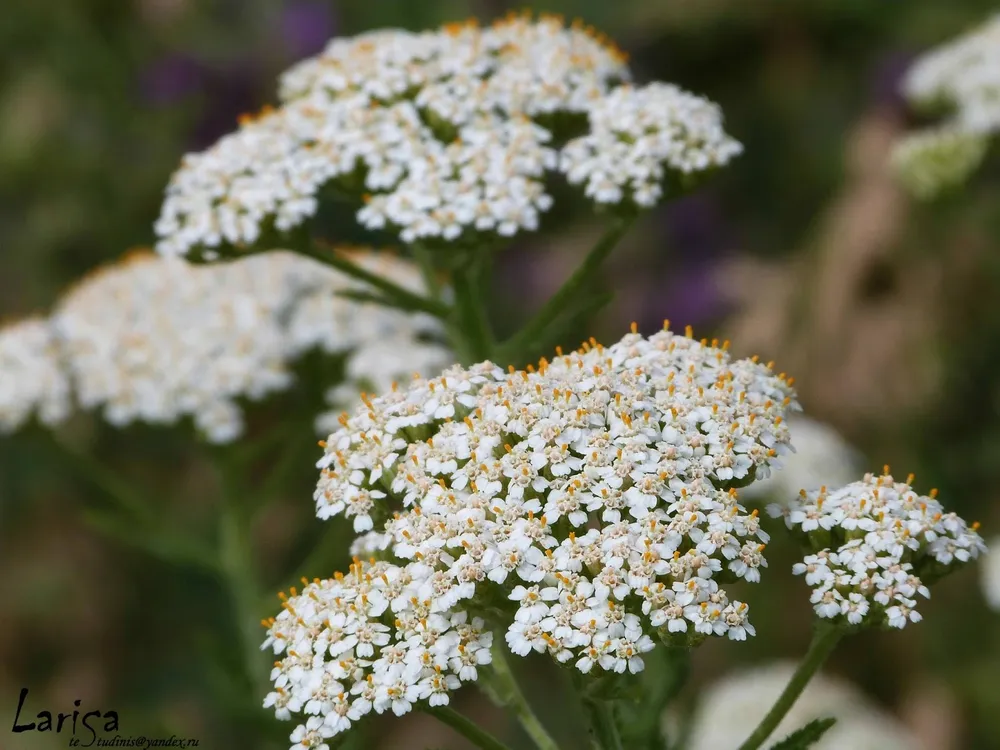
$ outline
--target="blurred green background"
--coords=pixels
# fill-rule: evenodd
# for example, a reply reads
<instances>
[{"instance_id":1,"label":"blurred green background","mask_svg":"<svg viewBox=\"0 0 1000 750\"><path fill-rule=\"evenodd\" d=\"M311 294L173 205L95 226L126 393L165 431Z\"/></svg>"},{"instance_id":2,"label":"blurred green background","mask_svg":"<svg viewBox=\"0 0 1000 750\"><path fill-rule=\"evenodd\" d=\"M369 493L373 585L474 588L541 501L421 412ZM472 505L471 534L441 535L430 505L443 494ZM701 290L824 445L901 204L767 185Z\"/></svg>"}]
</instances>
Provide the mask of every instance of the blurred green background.
<instances>
[{"instance_id":1,"label":"blurred green background","mask_svg":"<svg viewBox=\"0 0 1000 750\"><path fill-rule=\"evenodd\" d=\"M669 80L721 103L729 132L745 143L745 154L697 193L648 214L613 259L607 284L618 292L614 304L587 333L614 339L632 319L648 332L670 317L675 330L691 323L699 334L731 337L740 354L759 353L796 377L807 414L831 424L863 452L870 470L889 462L900 475L913 471L922 492L936 485L953 508L995 536L1000 520L1000 170L989 164L962 193L930 205L914 203L898 190L884 164L894 139L914 123L895 88L912 57L983 19L994 5L982 0L799 0L563 0L529 7L585 18L628 50L638 80ZM236 117L274 99L276 75L295 60L319 51L328 37L389 25L417 29L471 16L487 20L510 9L502 0L288 0L17 0L4 8L0 32L0 319L49 309L67 283L136 245L149 244L164 185L184 152L205 147L234 127ZM66 738L7 734L21 687L30 687L29 710L71 711L78 697L86 710L118 710L123 735L199 737L206 748L269 747L252 707L240 706L206 655L238 658L224 637L229 607L211 577L167 566L89 529L81 515L105 503L98 485L58 452L40 429L0 441L0 749L65 748ZM1000 748L1000 616L987 612L970 569L935 591L922 623L897 634L870 633L847 642L829 668L852 679L926 738L925 750ZM114 432L94 421L78 420L65 428L67 439L119 469L178 527L202 535L218 495L215 478L187 431L140 429ZM759 637L747 644L711 643L697 651L691 691L739 665L801 655L809 638L807 589L777 554L762 586L748 593ZM536 236L520 238L501 260L493 298L498 327L508 329L561 279L600 229L585 211L558 210ZM260 575L277 590L319 536L310 503L316 453L308 426L314 404L300 392L253 415L258 434L290 407L303 419L299 466L255 531ZM454 736L418 714L358 741L361 748L463 747ZM475 696L462 694L459 707L502 732L502 717ZM332 240L365 239L349 224ZM545 697L545 667L528 691Z\"/></svg>"}]
</instances>

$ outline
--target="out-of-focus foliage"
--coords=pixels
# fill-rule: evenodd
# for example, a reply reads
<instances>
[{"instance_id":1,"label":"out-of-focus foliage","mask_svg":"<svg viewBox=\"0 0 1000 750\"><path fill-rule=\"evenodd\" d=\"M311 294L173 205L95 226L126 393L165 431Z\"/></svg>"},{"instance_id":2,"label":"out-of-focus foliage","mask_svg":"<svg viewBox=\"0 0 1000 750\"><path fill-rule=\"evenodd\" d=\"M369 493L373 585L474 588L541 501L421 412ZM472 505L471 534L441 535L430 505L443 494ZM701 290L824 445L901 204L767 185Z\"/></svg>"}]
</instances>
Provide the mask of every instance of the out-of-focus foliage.
<instances>
[{"instance_id":1,"label":"out-of-focus foliage","mask_svg":"<svg viewBox=\"0 0 1000 750\"><path fill-rule=\"evenodd\" d=\"M915 471L921 491L937 485L954 509L994 534L1000 523L1000 174L994 153L963 190L930 204L912 203L895 181L888 160L893 143L915 124L895 88L910 59L988 16L995 3L885 0L738 1L560 0L531 7L582 17L617 40L641 78L672 81L717 101L746 152L704 190L648 216L613 260L606 284L618 292L610 313L579 333L618 336L629 319L650 331L666 317L703 335L728 336L795 375L807 414L830 423L877 467L888 460L899 474ZM386 26L420 28L473 15L487 19L508 10L502 0L283 0L35 0L4 7L0 42L0 318L50 307L66 283L131 246L149 244L164 185L181 157L233 128L237 115L274 100L276 74L295 60L319 50L330 35ZM33 709L72 710L73 701L120 712L126 732L201 737L203 747L274 747L253 708L228 702L226 680L206 669L205 649L233 650L216 639L228 612L210 575L167 567L91 531L81 516L106 502L99 486L39 429L0 442L0 733L12 718L21 686L30 686ZM901 633L868 634L847 643L833 666L908 723L935 750L1000 746L1000 621L984 607L972 570L928 602L924 622ZM214 533L205 520L218 495L217 480L184 430L110 429L84 419L67 426L62 441L97 455L158 501L166 523L206 537ZM774 548L764 585L750 592L758 635L750 644L717 644L698 652L683 702L709 677L749 660L800 656L808 638L807 589ZM602 227L589 217L562 210L500 260L493 304L499 328L509 331L561 278ZM310 394L296 393L254 415L254 434L265 435L275 414L299 409L300 442L283 444L302 458L283 489L281 505L254 526L262 578L278 588L278 571L294 567L317 534L310 498L318 449L311 442ZM358 746L390 748L461 745L426 717L417 716ZM347 215L330 218L331 240L364 240ZM492 710L470 694L461 708L502 734ZM14 740L15 750L66 746L40 736ZM341 560L333 552L312 575L329 574ZM250 465L248 485L267 467ZM545 715L571 717L572 706Z\"/></svg>"}]
</instances>

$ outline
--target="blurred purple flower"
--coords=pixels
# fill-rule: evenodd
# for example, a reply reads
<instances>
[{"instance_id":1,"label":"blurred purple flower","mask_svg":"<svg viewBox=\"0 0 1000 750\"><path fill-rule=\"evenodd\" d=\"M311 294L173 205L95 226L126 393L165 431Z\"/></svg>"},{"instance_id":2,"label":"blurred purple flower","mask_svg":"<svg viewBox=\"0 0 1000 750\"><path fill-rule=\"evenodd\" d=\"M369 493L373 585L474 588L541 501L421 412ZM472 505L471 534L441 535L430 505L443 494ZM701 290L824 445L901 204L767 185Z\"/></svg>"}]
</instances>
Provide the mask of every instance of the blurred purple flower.
<instances>
[{"instance_id":1,"label":"blurred purple flower","mask_svg":"<svg viewBox=\"0 0 1000 750\"><path fill-rule=\"evenodd\" d=\"M870 89L870 96L875 104L889 107L893 109L905 111L907 105L901 91L901 85L907 71L915 59L915 54L896 50L884 55L876 62L871 78Z\"/></svg>"},{"instance_id":2,"label":"blurred purple flower","mask_svg":"<svg viewBox=\"0 0 1000 750\"><path fill-rule=\"evenodd\" d=\"M663 212L667 247L674 249L682 258L703 259L716 257L731 245L726 223L723 217L720 203L708 193L699 193L685 197L668 204Z\"/></svg>"},{"instance_id":3,"label":"blurred purple flower","mask_svg":"<svg viewBox=\"0 0 1000 750\"><path fill-rule=\"evenodd\" d=\"M690 195L671 203L662 211L663 221L660 227L666 245L671 251L662 260L661 270L641 281L641 317L645 327L656 328L666 317L672 321L676 330L686 325L703 325L717 320L726 313L725 299L716 285L716 269L727 249L734 245L720 203L709 192Z\"/></svg>"},{"instance_id":4,"label":"blurred purple flower","mask_svg":"<svg viewBox=\"0 0 1000 750\"><path fill-rule=\"evenodd\" d=\"M286 49L290 57L295 60L316 54L324 48L327 42L336 32L336 24L330 0L297 0L288 4L281 13L281 34Z\"/></svg>"},{"instance_id":5,"label":"blurred purple flower","mask_svg":"<svg viewBox=\"0 0 1000 750\"><path fill-rule=\"evenodd\" d=\"M206 72L203 66L193 59L176 54L172 54L155 61L140 73L140 96L146 103L157 106L166 106L176 103L201 87L204 82Z\"/></svg>"},{"instance_id":6,"label":"blurred purple flower","mask_svg":"<svg viewBox=\"0 0 1000 750\"><path fill-rule=\"evenodd\" d=\"M674 330L682 330L685 325L700 326L712 323L721 318L726 312L725 300L717 285L715 264L711 262L697 261L678 269L656 287L647 290L643 317L649 329L654 330L665 319L671 319Z\"/></svg>"}]
</instances>

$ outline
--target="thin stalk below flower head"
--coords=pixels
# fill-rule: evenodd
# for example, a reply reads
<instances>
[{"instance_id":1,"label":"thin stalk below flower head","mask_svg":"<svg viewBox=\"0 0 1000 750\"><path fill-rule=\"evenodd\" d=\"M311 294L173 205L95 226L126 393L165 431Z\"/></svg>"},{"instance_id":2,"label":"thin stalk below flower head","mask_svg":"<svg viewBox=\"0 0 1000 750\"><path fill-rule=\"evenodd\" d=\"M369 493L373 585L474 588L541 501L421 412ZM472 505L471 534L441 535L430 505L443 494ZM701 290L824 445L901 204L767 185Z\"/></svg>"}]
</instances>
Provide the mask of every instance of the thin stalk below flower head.
<instances>
[{"instance_id":1,"label":"thin stalk below flower head","mask_svg":"<svg viewBox=\"0 0 1000 750\"><path fill-rule=\"evenodd\" d=\"M758 750L768 739L781 722L813 677L817 673L845 633L834 626L820 625L816 630L806 654L775 703L746 740L740 745L739 750Z\"/></svg>"}]
</instances>

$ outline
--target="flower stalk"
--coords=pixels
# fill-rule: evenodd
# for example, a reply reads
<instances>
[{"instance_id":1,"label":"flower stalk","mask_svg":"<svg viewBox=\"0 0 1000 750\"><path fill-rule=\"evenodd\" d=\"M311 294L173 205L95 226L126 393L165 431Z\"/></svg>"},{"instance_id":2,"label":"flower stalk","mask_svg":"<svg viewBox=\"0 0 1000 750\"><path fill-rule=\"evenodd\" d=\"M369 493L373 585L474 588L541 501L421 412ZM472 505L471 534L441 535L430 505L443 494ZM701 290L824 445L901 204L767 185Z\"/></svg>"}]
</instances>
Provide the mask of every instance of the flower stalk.
<instances>
[{"instance_id":1,"label":"flower stalk","mask_svg":"<svg viewBox=\"0 0 1000 750\"><path fill-rule=\"evenodd\" d=\"M582 262L560 288L527 323L523 328L500 346L497 357L504 362L520 362L530 357L536 349L548 339L558 335L558 329L564 312L576 302L583 289L595 278L603 263L633 223L630 217L619 217L597 242Z\"/></svg>"},{"instance_id":2,"label":"flower stalk","mask_svg":"<svg viewBox=\"0 0 1000 750\"><path fill-rule=\"evenodd\" d=\"M462 259L454 271L452 278L455 296L455 305L452 311L451 330L453 347L460 355L464 364L471 364L491 358L494 346L494 337L490 326L486 304L487 294L489 262L485 255L487 248L483 252L473 253Z\"/></svg>"},{"instance_id":3,"label":"flower stalk","mask_svg":"<svg viewBox=\"0 0 1000 750\"><path fill-rule=\"evenodd\" d=\"M498 645L493 648L490 674L491 680L491 687L496 699L508 708L515 716L523 729L539 750L559 750L559 745L551 736L532 710L517 681L503 652L503 646Z\"/></svg>"},{"instance_id":4,"label":"flower stalk","mask_svg":"<svg viewBox=\"0 0 1000 750\"><path fill-rule=\"evenodd\" d=\"M441 319L447 318L451 313L449 306L437 300L422 296L400 286L386 278L363 268L349 259L346 255L332 247L326 247L319 243L310 244L302 243L296 245L295 250L330 266L362 282L379 291L382 295L382 299L374 298L389 306L404 310L427 313Z\"/></svg>"},{"instance_id":5,"label":"flower stalk","mask_svg":"<svg viewBox=\"0 0 1000 750\"><path fill-rule=\"evenodd\" d=\"M265 670L266 662L262 657L260 647L259 605L261 600L254 574L246 510L240 504L241 496L234 484L229 467L224 467L222 473L223 485L223 496L219 530L218 566L219 574L230 599L247 680L255 695L265 695L269 690L268 676Z\"/></svg>"},{"instance_id":6,"label":"flower stalk","mask_svg":"<svg viewBox=\"0 0 1000 750\"><path fill-rule=\"evenodd\" d=\"M481 750L511 750L509 747L478 726L477 724L448 706L440 706L435 708L425 707L423 710L460 734Z\"/></svg>"},{"instance_id":7,"label":"flower stalk","mask_svg":"<svg viewBox=\"0 0 1000 750\"><path fill-rule=\"evenodd\" d=\"M844 635L843 629L820 624L816 629L807 653L777 700L746 741L740 746L739 750L758 750L774 731L794 704L812 678L823 664Z\"/></svg>"}]
</instances>

